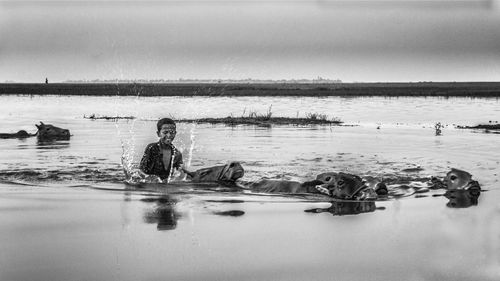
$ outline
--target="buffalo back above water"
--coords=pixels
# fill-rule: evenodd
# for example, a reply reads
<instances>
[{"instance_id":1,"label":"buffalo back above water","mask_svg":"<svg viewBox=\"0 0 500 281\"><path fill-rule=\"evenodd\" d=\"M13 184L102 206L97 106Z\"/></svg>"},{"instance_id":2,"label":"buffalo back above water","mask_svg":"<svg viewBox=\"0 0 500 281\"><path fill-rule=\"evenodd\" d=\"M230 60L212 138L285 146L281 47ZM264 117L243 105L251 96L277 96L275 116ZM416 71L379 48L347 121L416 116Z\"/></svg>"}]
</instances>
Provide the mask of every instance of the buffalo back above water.
<instances>
[{"instance_id":1,"label":"buffalo back above water","mask_svg":"<svg viewBox=\"0 0 500 281\"><path fill-rule=\"evenodd\" d=\"M233 182L240 178L244 175L244 170L239 162L231 162L228 164L219 166L215 166L201 169L193 172L185 171L188 175L189 179L194 182L217 182L221 181L226 182Z\"/></svg>"},{"instance_id":2,"label":"buffalo back above water","mask_svg":"<svg viewBox=\"0 0 500 281\"><path fill-rule=\"evenodd\" d=\"M28 132L24 130L21 130L16 133L0 133L0 139L10 139L15 138L22 139L27 138L33 136L33 135L28 133Z\"/></svg>"}]
</instances>

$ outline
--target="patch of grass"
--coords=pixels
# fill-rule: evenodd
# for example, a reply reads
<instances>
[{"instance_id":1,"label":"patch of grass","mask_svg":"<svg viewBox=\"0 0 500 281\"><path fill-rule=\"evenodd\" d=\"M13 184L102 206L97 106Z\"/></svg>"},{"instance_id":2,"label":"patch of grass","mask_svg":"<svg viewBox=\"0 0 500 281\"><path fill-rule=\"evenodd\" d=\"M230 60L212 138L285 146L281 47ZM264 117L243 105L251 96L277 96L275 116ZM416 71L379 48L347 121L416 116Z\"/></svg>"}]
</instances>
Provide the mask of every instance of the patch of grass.
<instances>
[{"instance_id":1,"label":"patch of grass","mask_svg":"<svg viewBox=\"0 0 500 281\"><path fill-rule=\"evenodd\" d=\"M338 117L333 117L329 119L328 115L324 114L316 113L314 113L309 112L305 115L307 120L308 119L315 121L321 121L337 123L342 123L341 119Z\"/></svg>"},{"instance_id":2,"label":"patch of grass","mask_svg":"<svg viewBox=\"0 0 500 281\"><path fill-rule=\"evenodd\" d=\"M310 113L306 113L306 117L307 119L318 120L326 121L328 118L329 117L325 114L316 113L312 113L308 112Z\"/></svg>"},{"instance_id":3,"label":"patch of grass","mask_svg":"<svg viewBox=\"0 0 500 281\"><path fill-rule=\"evenodd\" d=\"M248 118L265 121L266 120L270 120L273 114L272 111L272 105L270 105L266 113L264 114L260 114L256 112L258 111L251 111L249 112L247 117L244 116L244 115L246 111L246 107L241 117L242 118Z\"/></svg>"},{"instance_id":4,"label":"patch of grass","mask_svg":"<svg viewBox=\"0 0 500 281\"><path fill-rule=\"evenodd\" d=\"M255 111L249 111L246 116L247 111L245 107L241 117L234 117L232 114L224 118L212 118L188 119L176 120L179 122L191 122L215 124L238 125L250 125L265 126L267 127L273 125L338 125L343 123L340 119L335 117L330 120L326 114L312 113L307 113L305 118L298 117L298 111L297 113L297 117L273 117L272 104L268 109L266 113L260 114Z\"/></svg>"},{"instance_id":5,"label":"patch of grass","mask_svg":"<svg viewBox=\"0 0 500 281\"><path fill-rule=\"evenodd\" d=\"M136 117L132 116L100 116L93 113L94 114L92 114L88 116L84 115L83 117L84 119L97 120L115 120L124 119L129 120L136 119Z\"/></svg>"},{"instance_id":6,"label":"patch of grass","mask_svg":"<svg viewBox=\"0 0 500 281\"><path fill-rule=\"evenodd\" d=\"M479 124L481 125L471 126L457 126L457 128L462 129L479 129L496 130L500 130L500 124Z\"/></svg>"}]
</instances>

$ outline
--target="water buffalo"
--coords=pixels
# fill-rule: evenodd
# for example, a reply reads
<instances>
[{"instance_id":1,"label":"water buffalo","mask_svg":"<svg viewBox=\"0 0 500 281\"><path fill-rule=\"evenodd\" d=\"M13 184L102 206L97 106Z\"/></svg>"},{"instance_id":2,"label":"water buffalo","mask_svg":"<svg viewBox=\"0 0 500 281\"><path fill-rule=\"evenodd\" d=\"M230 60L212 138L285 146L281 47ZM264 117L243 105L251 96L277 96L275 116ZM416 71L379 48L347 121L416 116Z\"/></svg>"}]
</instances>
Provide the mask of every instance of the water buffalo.
<instances>
[{"instance_id":1,"label":"water buffalo","mask_svg":"<svg viewBox=\"0 0 500 281\"><path fill-rule=\"evenodd\" d=\"M472 179L472 175L465 171L454 168L452 168L446 175L442 180L436 177L432 177L431 181L433 185L432 188L435 189L460 190L476 190L480 191L481 188L478 182Z\"/></svg>"},{"instance_id":2,"label":"water buffalo","mask_svg":"<svg viewBox=\"0 0 500 281\"><path fill-rule=\"evenodd\" d=\"M21 130L16 133L0 133L0 139L6 139L15 138L22 139L34 136L37 136L38 140L42 141L55 140L70 140L70 130L60 128L49 124L45 124L41 121L39 126L35 124L38 130L35 134L31 134L24 130Z\"/></svg>"},{"instance_id":3,"label":"water buffalo","mask_svg":"<svg viewBox=\"0 0 500 281\"><path fill-rule=\"evenodd\" d=\"M249 187L252 191L271 193L313 193L322 194L339 199L357 200L370 199L376 199L378 195L383 195L387 194L387 188L383 183L377 182L372 178L370 181L364 180L358 176L345 173L338 173L330 172L319 174L314 181L299 182L295 181L271 180L266 179L250 184Z\"/></svg>"},{"instance_id":4,"label":"water buffalo","mask_svg":"<svg viewBox=\"0 0 500 281\"><path fill-rule=\"evenodd\" d=\"M291 194L298 193L322 193L315 187L319 185L324 184L324 182L316 180L312 181L303 182L284 180L278 180L264 179L257 182L254 182L249 185L248 188L255 192L274 193L287 193Z\"/></svg>"},{"instance_id":5,"label":"water buffalo","mask_svg":"<svg viewBox=\"0 0 500 281\"><path fill-rule=\"evenodd\" d=\"M467 190L474 189L481 190L480 186L478 182L472 179L472 175L465 171L453 168L447 174L443 182L446 184L446 189L451 190Z\"/></svg>"},{"instance_id":6,"label":"water buffalo","mask_svg":"<svg viewBox=\"0 0 500 281\"><path fill-rule=\"evenodd\" d=\"M36 126L38 130L36 134L37 138L41 141L60 140L69 140L70 138L70 131L67 129L63 129L49 124L45 124L42 122L40 122L40 125L34 125Z\"/></svg>"},{"instance_id":7,"label":"water buffalo","mask_svg":"<svg viewBox=\"0 0 500 281\"><path fill-rule=\"evenodd\" d=\"M13 138L22 139L27 138L33 136L34 136L34 134L30 134L26 131L25 130L21 130L16 133L0 133L0 139L9 139Z\"/></svg>"},{"instance_id":8,"label":"water buffalo","mask_svg":"<svg viewBox=\"0 0 500 281\"><path fill-rule=\"evenodd\" d=\"M244 175L244 170L239 162L231 162L225 165L214 166L197 170L193 172L188 171L184 169L182 170L187 174L187 178L193 182L212 182L229 183L233 183Z\"/></svg>"},{"instance_id":9,"label":"water buffalo","mask_svg":"<svg viewBox=\"0 0 500 281\"><path fill-rule=\"evenodd\" d=\"M319 174L316 179L324 183L315 187L324 194L328 195L335 198L353 200L375 199L380 195L388 195L388 190L385 184L372 177L362 178L356 175L341 172L337 173L330 172Z\"/></svg>"}]
</instances>

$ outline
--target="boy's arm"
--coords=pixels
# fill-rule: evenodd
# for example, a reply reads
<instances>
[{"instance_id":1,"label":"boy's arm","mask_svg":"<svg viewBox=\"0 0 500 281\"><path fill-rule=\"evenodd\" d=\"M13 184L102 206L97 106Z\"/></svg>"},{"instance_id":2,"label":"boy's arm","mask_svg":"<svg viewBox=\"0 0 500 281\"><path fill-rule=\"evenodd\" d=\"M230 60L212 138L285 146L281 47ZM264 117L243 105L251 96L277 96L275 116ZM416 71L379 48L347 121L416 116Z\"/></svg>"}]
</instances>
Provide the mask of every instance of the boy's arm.
<instances>
[{"instance_id":1,"label":"boy's arm","mask_svg":"<svg viewBox=\"0 0 500 281\"><path fill-rule=\"evenodd\" d=\"M181 174L181 175L186 174L192 176L192 173L185 169L182 157L182 153L178 152L177 152L175 156L174 163L174 168L182 173Z\"/></svg>"},{"instance_id":2,"label":"boy's arm","mask_svg":"<svg viewBox=\"0 0 500 281\"><path fill-rule=\"evenodd\" d=\"M174 156L174 160L173 167L178 170L182 170L181 171L184 169L184 165L183 161L182 154L181 152L177 150L175 155Z\"/></svg>"},{"instance_id":3,"label":"boy's arm","mask_svg":"<svg viewBox=\"0 0 500 281\"><path fill-rule=\"evenodd\" d=\"M139 169L144 172L144 173L149 174L152 172L153 164L151 153L151 145L148 145L146 148L140 163Z\"/></svg>"}]
</instances>

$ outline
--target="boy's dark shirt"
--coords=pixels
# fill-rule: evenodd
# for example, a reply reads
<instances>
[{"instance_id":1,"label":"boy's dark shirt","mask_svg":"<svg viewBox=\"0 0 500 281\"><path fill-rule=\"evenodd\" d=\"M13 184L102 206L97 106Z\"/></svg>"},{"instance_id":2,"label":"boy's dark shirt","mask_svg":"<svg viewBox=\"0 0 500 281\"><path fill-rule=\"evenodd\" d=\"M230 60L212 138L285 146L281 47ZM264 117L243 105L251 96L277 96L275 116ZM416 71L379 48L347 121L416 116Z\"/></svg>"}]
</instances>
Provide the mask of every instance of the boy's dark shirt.
<instances>
[{"instance_id":1,"label":"boy's dark shirt","mask_svg":"<svg viewBox=\"0 0 500 281\"><path fill-rule=\"evenodd\" d=\"M158 176L162 179L167 179L171 171L172 167L169 167L168 171L166 170L162 159L163 155L161 147L159 142L149 144L146 148L139 167L144 173ZM170 145L170 149L172 150L171 157L174 157L173 166L175 168L179 168L183 163L182 158L182 154L172 145ZM175 150L175 155L173 154Z\"/></svg>"}]
</instances>

